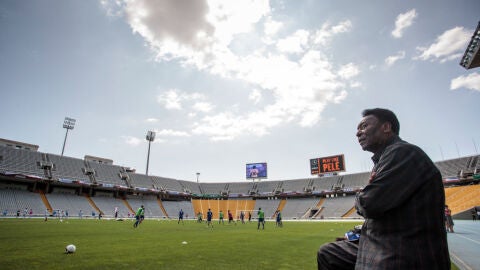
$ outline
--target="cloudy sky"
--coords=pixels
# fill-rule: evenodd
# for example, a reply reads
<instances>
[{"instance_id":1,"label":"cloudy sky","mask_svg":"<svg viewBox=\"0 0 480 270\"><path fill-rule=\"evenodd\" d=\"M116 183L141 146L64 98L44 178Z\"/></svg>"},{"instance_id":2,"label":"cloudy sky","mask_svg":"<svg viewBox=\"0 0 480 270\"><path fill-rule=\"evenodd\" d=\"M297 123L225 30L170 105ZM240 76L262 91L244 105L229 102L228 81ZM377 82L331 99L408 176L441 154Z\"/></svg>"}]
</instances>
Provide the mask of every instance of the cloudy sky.
<instances>
[{"instance_id":1,"label":"cloudy sky","mask_svg":"<svg viewBox=\"0 0 480 270\"><path fill-rule=\"evenodd\" d=\"M154 1L93 0L83 1L30 1L4 0L0 3L0 87L1 91L0 138L38 144L41 152L60 154L65 134L62 124L65 116L76 119L75 128L69 134L64 155L79 158L89 155L113 159L115 164L134 168L145 174L148 144L144 137L149 129L157 132L151 148L149 174L193 181L200 171L200 182L245 181L245 163L268 162L268 181L310 177L309 158L345 154L347 173L369 171L371 166L370 153L361 151L354 135L364 108L381 107L393 109L400 121L402 138L423 148L434 161L478 154L480 149L480 69L466 70L458 64L479 20L480 0L451 1L447 0L429 1L339 1L335 0L269 1L174 0Z\"/></svg>"}]
</instances>

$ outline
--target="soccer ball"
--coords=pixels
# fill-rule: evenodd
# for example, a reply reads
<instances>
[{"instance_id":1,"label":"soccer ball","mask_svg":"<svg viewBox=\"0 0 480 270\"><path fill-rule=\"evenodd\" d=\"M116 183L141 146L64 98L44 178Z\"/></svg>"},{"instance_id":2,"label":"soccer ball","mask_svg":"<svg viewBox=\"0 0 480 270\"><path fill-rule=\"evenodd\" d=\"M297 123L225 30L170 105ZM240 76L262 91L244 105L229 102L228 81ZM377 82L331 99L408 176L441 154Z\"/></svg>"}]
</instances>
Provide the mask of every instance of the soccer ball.
<instances>
[{"instance_id":1,"label":"soccer ball","mask_svg":"<svg viewBox=\"0 0 480 270\"><path fill-rule=\"evenodd\" d=\"M72 244L68 244L70 245L67 245L65 249L66 251L66 253L74 253L76 250L76 246Z\"/></svg>"}]
</instances>

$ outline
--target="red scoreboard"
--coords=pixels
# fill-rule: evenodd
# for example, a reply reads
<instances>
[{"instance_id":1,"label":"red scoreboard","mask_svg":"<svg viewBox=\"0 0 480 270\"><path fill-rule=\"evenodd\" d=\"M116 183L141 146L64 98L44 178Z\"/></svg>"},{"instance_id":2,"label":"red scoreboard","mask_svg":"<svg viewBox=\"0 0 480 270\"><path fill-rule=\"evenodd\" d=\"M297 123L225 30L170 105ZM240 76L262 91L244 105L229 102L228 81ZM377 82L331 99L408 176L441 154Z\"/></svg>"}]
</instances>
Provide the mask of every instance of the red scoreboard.
<instances>
[{"instance_id":1,"label":"red scoreboard","mask_svg":"<svg viewBox=\"0 0 480 270\"><path fill-rule=\"evenodd\" d=\"M341 155L337 155L333 156L310 159L310 164L311 174L313 175L317 175L327 173L331 173L345 171L345 163L344 156L342 153Z\"/></svg>"}]
</instances>

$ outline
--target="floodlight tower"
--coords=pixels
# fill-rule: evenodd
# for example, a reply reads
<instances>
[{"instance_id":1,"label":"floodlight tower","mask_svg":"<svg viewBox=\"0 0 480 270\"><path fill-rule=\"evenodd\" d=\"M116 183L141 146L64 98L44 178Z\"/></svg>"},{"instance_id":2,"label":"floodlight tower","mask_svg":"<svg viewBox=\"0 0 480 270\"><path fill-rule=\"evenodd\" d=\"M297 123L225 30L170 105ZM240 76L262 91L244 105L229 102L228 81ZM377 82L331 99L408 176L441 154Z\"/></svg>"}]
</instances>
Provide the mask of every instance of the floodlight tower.
<instances>
[{"instance_id":1,"label":"floodlight tower","mask_svg":"<svg viewBox=\"0 0 480 270\"><path fill-rule=\"evenodd\" d=\"M73 130L76 120L68 117L65 117L63 127L64 128L66 129L66 134L65 136L63 145L62 150L61 156L63 156L66 142L69 130Z\"/></svg>"},{"instance_id":2,"label":"floodlight tower","mask_svg":"<svg viewBox=\"0 0 480 270\"><path fill-rule=\"evenodd\" d=\"M148 175L149 163L150 150L151 142L153 142L155 138L156 133L153 131L148 131L146 136L146 140L149 142L148 145L147 163L146 170L146 175Z\"/></svg>"},{"instance_id":3,"label":"floodlight tower","mask_svg":"<svg viewBox=\"0 0 480 270\"><path fill-rule=\"evenodd\" d=\"M199 181L200 172L198 172L196 173L197 179L197 183L198 185Z\"/></svg>"}]
</instances>

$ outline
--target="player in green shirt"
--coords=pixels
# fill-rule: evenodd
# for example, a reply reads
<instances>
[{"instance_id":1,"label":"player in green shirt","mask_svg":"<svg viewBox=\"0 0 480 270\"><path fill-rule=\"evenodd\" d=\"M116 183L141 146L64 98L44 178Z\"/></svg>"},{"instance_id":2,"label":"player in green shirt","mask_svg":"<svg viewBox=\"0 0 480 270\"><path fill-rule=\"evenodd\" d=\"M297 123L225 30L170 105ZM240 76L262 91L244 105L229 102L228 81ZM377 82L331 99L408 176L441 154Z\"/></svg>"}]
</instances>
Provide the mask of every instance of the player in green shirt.
<instances>
[{"instance_id":1,"label":"player in green shirt","mask_svg":"<svg viewBox=\"0 0 480 270\"><path fill-rule=\"evenodd\" d=\"M141 205L141 206L137 211L135 216L136 220L136 222L134 224L134 228L135 228L143 221L144 217L144 215L145 209L143 205Z\"/></svg>"},{"instance_id":2,"label":"player in green shirt","mask_svg":"<svg viewBox=\"0 0 480 270\"><path fill-rule=\"evenodd\" d=\"M197 221L198 223L202 223L203 221L203 214L200 212L198 212L197 217Z\"/></svg>"},{"instance_id":3,"label":"player in green shirt","mask_svg":"<svg viewBox=\"0 0 480 270\"><path fill-rule=\"evenodd\" d=\"M261 210L261 208L259 208L258 213L258 221L257 230L260 228L260 224L262 224L262 229L264 229L265 220L264 219L264 215L265 215L264 211Z\"/></svg>"},{"instance_id":4,"label":"player in green shirt","mask_svg":"<svg viewBox=\"0 0 480 270\"><path fill-rule=\"evenodd\" d=\"M219 215L219 225L220 223L224 224L224 214L222 210L220 210Z\"/></svg>"}]
</instances>

